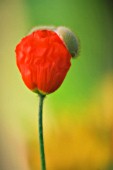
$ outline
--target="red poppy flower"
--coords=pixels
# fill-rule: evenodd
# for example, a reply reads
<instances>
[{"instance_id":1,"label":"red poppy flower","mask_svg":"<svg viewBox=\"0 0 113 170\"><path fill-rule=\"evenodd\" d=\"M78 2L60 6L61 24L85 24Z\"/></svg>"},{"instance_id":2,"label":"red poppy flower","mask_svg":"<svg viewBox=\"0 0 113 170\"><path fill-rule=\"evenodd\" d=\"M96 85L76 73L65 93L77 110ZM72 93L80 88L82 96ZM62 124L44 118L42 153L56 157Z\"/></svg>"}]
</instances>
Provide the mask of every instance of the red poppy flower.
<instances>
[{"instance_id":1,"label":"red poppy flower","mask_svg":"<svg viewBox=\"0 0 113 170\"><path fill-rule=\"evenodd\" d=\"M63 40L59 37L57 33L51 30L37 30L32 33L21 40L21 42L17 45L16 50L16 57L17 65L19 69L22 76L24 82L29 89L40 92L43 94L48 94L53 92L60 87L70 67L71 63L70 64L71 55L64 43Z\"/></svg>"}]
</instances>

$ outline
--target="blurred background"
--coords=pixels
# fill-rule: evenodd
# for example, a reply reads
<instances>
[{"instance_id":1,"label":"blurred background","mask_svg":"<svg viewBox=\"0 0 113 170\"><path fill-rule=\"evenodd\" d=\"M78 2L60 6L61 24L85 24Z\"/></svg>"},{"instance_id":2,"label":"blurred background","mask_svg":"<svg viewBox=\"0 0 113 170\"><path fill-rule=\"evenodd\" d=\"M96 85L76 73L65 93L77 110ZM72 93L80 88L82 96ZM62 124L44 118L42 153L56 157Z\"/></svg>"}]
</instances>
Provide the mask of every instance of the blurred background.
<instances>
[{"instance_id":1,"label":"blurred background","mask_svg":"<svg viewBox=\"0 0 113 170\"><path fill-rule=\"evenodd\" d=\"M22 81L21 77L16 65L15 58L15 47L22 37L26 36L31 29L35 26L44 25L53 25L57 26L61 25L69 27L80 39L80 53L78 58L72 60L72 65L64 82L60 88L54 93L46 97L44 105L44 129L45 149L47 168L49 170L113 170L113 14L113 3L109 0L97 0L93 1L87 0L8 0L0 0L0 121L0 132L1 136L0 141L0 170L40 170L40 164L37 122L38 98L35 94L28 90Z\"/></svg>"}]
</instances>

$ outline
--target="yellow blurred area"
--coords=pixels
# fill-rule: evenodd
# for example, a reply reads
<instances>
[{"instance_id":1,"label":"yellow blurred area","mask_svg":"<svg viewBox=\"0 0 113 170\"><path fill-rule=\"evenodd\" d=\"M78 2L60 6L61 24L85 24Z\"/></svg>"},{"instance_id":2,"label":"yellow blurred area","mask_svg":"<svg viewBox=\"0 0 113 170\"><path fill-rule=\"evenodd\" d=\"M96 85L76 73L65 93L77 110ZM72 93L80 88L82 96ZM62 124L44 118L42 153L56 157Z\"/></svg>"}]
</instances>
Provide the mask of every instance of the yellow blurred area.
<instances>
[{"instance_id":1,"label":"yellow blurred area","mask_svg":"<svg viewBox=\"0 0 113 170\"><path fill-rule=\"evenodd\" d=\"M108 170L108 166L113 160L113 107L112 103L113 99L113 80L110 74L102 83L100 89L100 98L99 96L100 103L96 102L93 97L93 102L88 105L85 109L84 114L84 119L77 118L69 115L65 109L60 112L64 112L63 116L54 117L50 122L50 118L45 124L49 124L50 127L44 126L45 136L45 145L47 165L48 169L53 170L98 170L96 169L104 170ZM37 147L37 140L35 136L34 139L30 139L28 147L29 149L29 160L31 165L31 169L39 169L39 154L36 149Z\"/></svg>"}]
</instances>

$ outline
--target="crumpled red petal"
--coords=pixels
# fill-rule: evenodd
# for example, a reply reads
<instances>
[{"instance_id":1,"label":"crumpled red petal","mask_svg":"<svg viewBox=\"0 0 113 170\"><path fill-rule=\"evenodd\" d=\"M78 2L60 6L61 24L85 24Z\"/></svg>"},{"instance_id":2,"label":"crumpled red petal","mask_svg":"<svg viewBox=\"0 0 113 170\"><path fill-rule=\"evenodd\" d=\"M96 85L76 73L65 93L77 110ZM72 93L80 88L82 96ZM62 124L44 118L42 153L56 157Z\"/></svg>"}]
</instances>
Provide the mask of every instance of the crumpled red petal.
<instances>
[{"instance_id":1,"label":"crumpled red petal","mask_svg":"<svg viewBox=\"0 0 113 170\"><path fill-rule=\"evenodd\" d=\"M71 56L64 44L63 42L55 32L47 30L38 30L36 31L22 39L20 43L17 46L15 52L16 50L16 61L24 82L29 89L33 90L37 89L39 91L46 93L46 94L54 92L55 90L59 88L63 81L69 69L71 64L70 62Z\"/></svg>"}]
</instances>

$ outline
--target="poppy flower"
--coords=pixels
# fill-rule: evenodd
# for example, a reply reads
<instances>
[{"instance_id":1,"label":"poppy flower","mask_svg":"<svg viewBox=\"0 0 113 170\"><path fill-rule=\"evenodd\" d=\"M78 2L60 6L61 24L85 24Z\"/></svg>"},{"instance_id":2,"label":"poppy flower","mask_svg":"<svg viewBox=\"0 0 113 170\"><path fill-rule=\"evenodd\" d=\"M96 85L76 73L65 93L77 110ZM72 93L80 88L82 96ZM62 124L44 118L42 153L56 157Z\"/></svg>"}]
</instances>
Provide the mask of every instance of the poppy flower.
<instances>
[{"instance_id":1,"label":"poppy flower","mask_svg":"<svg viewBox=\"0 0 113 170\"><path fill-rule=\"evenodd\" d=\"M53 30L45 29L37 29L22 39L18 45L16 47L16 61L23 80L27 87L31 90L45 95L53 92L59 88L63 81L71 65L70 61L72 56L67 47L65 43L58 33Z\"/></svg>"}]
</instances>

